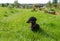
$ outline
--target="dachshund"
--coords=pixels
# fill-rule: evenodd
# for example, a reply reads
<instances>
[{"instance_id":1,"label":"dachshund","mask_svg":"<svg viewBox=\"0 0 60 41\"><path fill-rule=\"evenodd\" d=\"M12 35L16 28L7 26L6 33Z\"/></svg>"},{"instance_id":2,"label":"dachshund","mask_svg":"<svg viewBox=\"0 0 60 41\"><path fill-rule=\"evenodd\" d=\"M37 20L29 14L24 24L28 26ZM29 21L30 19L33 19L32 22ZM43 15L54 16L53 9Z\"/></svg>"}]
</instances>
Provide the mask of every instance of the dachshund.
<instances>
[{"instance_id":1,"label":"dachshund","mask_svg":"<svg viewBox=\"0 0 60 41\"><path fill-rule=\"evenodd\" d=\"M37 19L34 17L30 17L27 22L27 23L31 23L31 29L34 33L35 32L39 31L40 27L39 24L36 23Z\"/></svg>"}]
</instances>

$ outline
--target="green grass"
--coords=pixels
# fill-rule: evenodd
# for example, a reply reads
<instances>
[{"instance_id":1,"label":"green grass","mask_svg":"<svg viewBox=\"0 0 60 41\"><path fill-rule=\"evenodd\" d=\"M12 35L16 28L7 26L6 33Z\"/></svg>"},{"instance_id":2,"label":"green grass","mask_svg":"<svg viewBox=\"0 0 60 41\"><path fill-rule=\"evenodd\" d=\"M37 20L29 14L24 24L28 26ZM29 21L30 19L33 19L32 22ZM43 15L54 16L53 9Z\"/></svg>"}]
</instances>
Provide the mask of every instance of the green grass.
<instances>
[{"instance_id":1,"label":"green grass","mask_svg":"<svg viewBox=\"0 0 60 41\"><path fill-rule=\"evenodd\" d=\"M35 12L31 12L31 9L20 9L16 8L18 9L14 8L12 10L8 8L6 8L0 7L1 11L0 9L0 41L60 41L60 15L55 15L49 14L39 11ZM26 21L27 21L29 17L30 17L33 16L37 18L37 22L40 26L42 30L43 30L45 31L37 32L35 33L31 31L30 26L30 24L27 24ZM3 15L7 14L7 17ZM12 11L12 12L11 13L11 11ZM6 12L7 12L7 13L6 14Z\"/></svg>"}]
</instances>

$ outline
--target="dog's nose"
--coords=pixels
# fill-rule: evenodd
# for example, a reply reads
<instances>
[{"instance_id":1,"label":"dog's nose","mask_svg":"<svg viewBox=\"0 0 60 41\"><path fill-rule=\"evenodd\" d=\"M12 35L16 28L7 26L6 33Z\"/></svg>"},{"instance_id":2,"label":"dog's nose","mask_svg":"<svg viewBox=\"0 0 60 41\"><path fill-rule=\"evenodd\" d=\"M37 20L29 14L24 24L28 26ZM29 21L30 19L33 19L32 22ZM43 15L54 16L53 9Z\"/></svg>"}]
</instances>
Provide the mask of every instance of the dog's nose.
<instances>
[{"instance_id":1,"label":"dog's nose","mask_svg":"<svg viewBox=\"0 0 60 41\"><path fill-rule=\"evenodd\" d=\"M29 21L25 22L28 23L29 23Z\"/></svg>"},{"instance_id":2,"label":"dog's nose","mask_svg":"<svg viewBox=\"0 0 60 41\"><path fill-rule=\"evenodd\" d=\"M33 21L28 20L30 21L27 21L27 23L31 23Z\"/></svg>"},{"instance_id":3,"label":"dog's nose","mask_svg":"<svg viewBox=\"0 0 60 41\"><path fill-rule=\"evenodd\" d=\"M30 22L25 22L28 23Z\"/></svg>"}]
</instances>

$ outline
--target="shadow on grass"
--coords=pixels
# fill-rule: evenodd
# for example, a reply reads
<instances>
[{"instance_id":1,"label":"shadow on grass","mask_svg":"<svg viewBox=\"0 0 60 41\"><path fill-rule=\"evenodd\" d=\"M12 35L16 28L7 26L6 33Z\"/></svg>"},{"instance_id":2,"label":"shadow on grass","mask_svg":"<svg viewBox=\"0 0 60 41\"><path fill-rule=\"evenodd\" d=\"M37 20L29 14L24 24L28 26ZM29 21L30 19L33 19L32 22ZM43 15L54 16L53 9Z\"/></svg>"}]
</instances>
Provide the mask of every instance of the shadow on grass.
<instances>
[{"instance_id":1,"label":"shadow on grass","mask_svg":"<svg viewBox=\"0 0 60 41\"><path fill-rule=\"evenodd\" d=\"M54 36L51 34L49 34L40 28L40 31L39 29L38 33L42 33L40 34L46 37L49 37L55 40L56 41L58 41L58 39ZM36 33L36 32L35 31L35 33Z\"/></svg>"}]
</instances>

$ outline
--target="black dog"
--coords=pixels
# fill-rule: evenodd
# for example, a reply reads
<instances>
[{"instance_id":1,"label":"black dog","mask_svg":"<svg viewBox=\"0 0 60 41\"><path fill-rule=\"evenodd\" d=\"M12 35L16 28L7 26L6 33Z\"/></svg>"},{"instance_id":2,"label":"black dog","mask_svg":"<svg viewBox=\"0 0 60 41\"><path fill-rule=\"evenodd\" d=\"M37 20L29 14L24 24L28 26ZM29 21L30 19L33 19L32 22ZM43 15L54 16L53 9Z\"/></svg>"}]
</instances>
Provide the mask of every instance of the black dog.
<instances>
[{"instance_id":1,"label":"black dog","mask_svg":"<svg viewBox=\"0 0 60 41\"><path fill-rule=\"evenodd\" d=\"M39 24L36 23L37 19L34 17L30 17L28 21L27 22L27 23L31 23L31 30L35 32L39 31L40 27Z\"/></svg>"}]
</instances>

